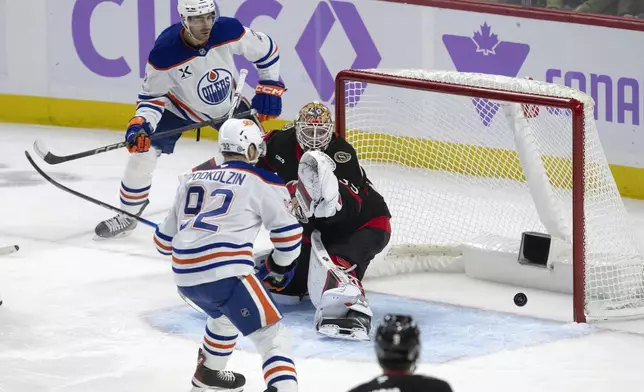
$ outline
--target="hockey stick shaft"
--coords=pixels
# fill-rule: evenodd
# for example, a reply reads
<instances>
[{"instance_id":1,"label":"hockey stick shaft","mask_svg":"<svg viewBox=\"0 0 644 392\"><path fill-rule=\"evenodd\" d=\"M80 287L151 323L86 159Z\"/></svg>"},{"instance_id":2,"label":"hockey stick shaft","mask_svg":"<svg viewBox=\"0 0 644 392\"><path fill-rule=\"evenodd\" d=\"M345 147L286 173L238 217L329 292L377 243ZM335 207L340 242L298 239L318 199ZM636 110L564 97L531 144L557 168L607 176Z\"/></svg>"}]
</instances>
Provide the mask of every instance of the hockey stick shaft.
<instances>
[{"instance_id":1,"label":"hockey stick shaft","mask_svg":"<svg viewBox=\"0 0 644 392\"><path fill-rule=\"evenodd\" d=\"M50 151L41 143L36 141L33 147L37 154L47 163L53 165L78 159L95 155L125 147L128 144L125 141L108 145L93 149L69 155L63 156L55 155ZM175 135L221 122L223 120L228 119L228 117L212 120L192 124L169 131L158 134L154 134L149 138L152 140L156 140ZM253 115L256 110L249 110L234 115L234 117L242 118Z\"/></svg>"},{"instance_id":2,"label":"hockey stick shaft","mask_svg":"<svg viewBox=\"0 0 644 392\"><path fill-rule=\"evenodd\" d=\"M231 106L229 110L224 119L225 120L232 118L234 116L234 112L238 106L241 101L242 96L242 92L248 72L246 69L241 69L240 72L235 89L234 94L231 101Z\"/></svg>"},{"instance_id":3,"label":"hockey stick shaft","mask_svg":"<svg viewBox=\"0 0 644 392\"><path fill-rule=\"evenodd\" d=\"M192 124L157 134L153 134L149 137L152 141L179 134L196 129L224 122L230 118L244 118L254 115L256 111L253 109L235 114L234 113L241 101L242 91L248 71L243 68L240 72L240 76L237 82L237 86L231 101L231 107L229 111L226 115L210 120ZM77 153L64 156L54 155L42 142L36 141L33 145L34 151L47 163L53 165L103 153L109 151L122 148L127 146L127 142L124 141Z\"/></svg>"},{"instance_id":4,"label":"hockey stick shaft","mask_svg":"<svg viewBox=\"0 0 644 392\"><path fill-rule=\"evenodd\" d=\"M101 201L67 187L59 183L44 172L33 160L28 151L25 151L25 155L27 159L34 168L42 177L53 185L62 190L87 201L117 213L125 215L151 227L156 228L157 224L153 222Z\"/></svg>"}]
</instances>

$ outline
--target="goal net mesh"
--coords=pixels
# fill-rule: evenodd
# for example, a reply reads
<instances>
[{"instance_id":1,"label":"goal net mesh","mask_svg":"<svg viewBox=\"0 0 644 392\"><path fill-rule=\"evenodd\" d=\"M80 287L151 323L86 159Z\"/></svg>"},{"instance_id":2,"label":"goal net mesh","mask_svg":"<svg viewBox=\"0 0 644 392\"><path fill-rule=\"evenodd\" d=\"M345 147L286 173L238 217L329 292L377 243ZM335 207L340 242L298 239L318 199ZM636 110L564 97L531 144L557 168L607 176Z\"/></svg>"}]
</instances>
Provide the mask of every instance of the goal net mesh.
<instances>
[{"instance_id":1,"label":"goal net mesh","mask_svg":"<svg viewBox=\"0 0 644 392\"><path fill-rule=\"evenodd\" d=\"M563 86L530 80L491 75L421 70L364 70L357 73L385 75L389 77L387 84L367 83L357 75L354 80L343 80L345 100L336 104L342 106L347 140L355 147L362 164L377 190L385 197L392 214L392 248L415 244L420 250L430 247L450 249L485 233L517 239L526 231L546 232L571 244L573 223L583 223L585 308L589 316L603 317L640 315L644 306L643 275L644 260L627 222L627 216L600 142L594 120L594 101L584 93ZM468 96L409 88L409 82L418 80L443 82L448 84L514 92L547 97L572 98L584 104L583 148L585 157L583 169L584 217L573 216L573 117L572 110L545 106L522 106L526 126L519 132L508 114L512 107L510 103L476 97L476 89ZM423 269L418 257L411 257L393 268L386 256L373 262L367 276L389 275Z\"/></svg>"}]
</instances>

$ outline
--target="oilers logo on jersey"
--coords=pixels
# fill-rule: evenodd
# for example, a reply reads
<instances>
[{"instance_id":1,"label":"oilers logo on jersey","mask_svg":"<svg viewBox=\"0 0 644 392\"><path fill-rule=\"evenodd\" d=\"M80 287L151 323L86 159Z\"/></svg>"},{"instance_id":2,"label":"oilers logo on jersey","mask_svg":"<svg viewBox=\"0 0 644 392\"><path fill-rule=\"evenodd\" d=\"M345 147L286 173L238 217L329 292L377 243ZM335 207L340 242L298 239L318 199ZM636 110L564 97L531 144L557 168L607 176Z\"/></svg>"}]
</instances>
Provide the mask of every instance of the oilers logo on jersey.
<instances>
[{"instance_id":1,"label":"oilers logo on jersey","mask_svg":"<svg viewBox=\"0 0 644 392\"><path fill-rule=\"evenodd\" d=\"M217 68L209 71L200 79L197 88L200 99L205 103L211 105L219 105L230 96L232 85L232 75L227 69Z\"/></svg>"}]
</instances>

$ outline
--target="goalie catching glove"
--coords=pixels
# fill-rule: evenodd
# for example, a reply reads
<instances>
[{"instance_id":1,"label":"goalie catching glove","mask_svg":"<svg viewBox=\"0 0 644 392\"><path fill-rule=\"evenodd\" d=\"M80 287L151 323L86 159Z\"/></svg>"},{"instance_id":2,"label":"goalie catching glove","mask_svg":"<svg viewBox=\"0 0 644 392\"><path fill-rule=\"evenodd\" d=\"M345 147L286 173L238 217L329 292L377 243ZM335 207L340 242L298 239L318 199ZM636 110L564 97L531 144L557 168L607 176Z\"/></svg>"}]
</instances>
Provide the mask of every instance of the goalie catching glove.
<instances>
[{"instance_id":1,"label":"goalie catching glove","mask_svg":"<svg viewBox=\"0 0 644 392\"><path fill-rule=\"evenodd\" d=\"M298 181L295 193L296 205L296 216L309 218L313 217L320 218L326 218L334 216L336 212L342 210L342 200L339 191L339 186L338 181L334 173L335 167L333 160L324 153L316 150L312 150L304 153L300 161L298 169Z\"/></svg>"},{"instance_id":2,"label":"goalie catching glove","mask_svg":"<svg viewBox=\"0 0 644 392\"><path fill-rule=\"evenodd\" d=\"M290 283L293 278L297 264L297 260L295 260L290 264L286 266L281 266L275 262L271 253L265 261L260 264L256 273L256 277L264 282L264 283L268 288L277 292L282 291Z\"/></svg>"}]
</instances>

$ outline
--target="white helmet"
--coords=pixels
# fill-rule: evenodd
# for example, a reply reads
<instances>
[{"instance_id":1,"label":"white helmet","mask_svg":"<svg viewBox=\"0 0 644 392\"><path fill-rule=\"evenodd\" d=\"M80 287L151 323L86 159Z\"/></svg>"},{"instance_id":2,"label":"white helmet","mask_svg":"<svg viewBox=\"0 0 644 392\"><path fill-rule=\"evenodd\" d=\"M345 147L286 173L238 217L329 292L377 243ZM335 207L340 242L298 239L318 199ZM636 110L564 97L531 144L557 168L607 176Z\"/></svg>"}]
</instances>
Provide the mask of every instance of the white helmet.
<instances>
[{"instance_id":1,"label":"white helmet","mask_svg":"<svg viewBox=\"0 0 644 392\"><path fill-rule=\"evenodd\" d=\"M219 130L218 141L220 152L225 153L225 152L239 154L245 156L247 160L252 163L257 163L257 158L251 161L248 154L250 145L254 145L259 153L258 157L264 156L266 151L266 146L264 140L263 133L254 121L246 119L229 119L223 124Z\"/></svg>"},{"instance_id":2,"label":"white helmet","mask_svg":"<svg viewBox=\"0 0 644 392\"><path fill-rule=\"evenodd\" d=\"M214 13L216 18L220 17L218 8L214 0L178 0L178 11L182 19L187 18L191 16L198 16L207 14Z\"/></svg>"},{"instance_id":3,"label":"white helmet","mask_svg":"<svg viewBox=\"0 0 644 392\"><path fill-rule=\"evenodd\" d=\"M214 0L178 0L178 4L177 8L180 15L182 24L188 33L192 35L192 32L188 23L190 17L196 17L211 14L213 15L213 24L216 23L221 14Z\"/></svg>"}]
</instances>

